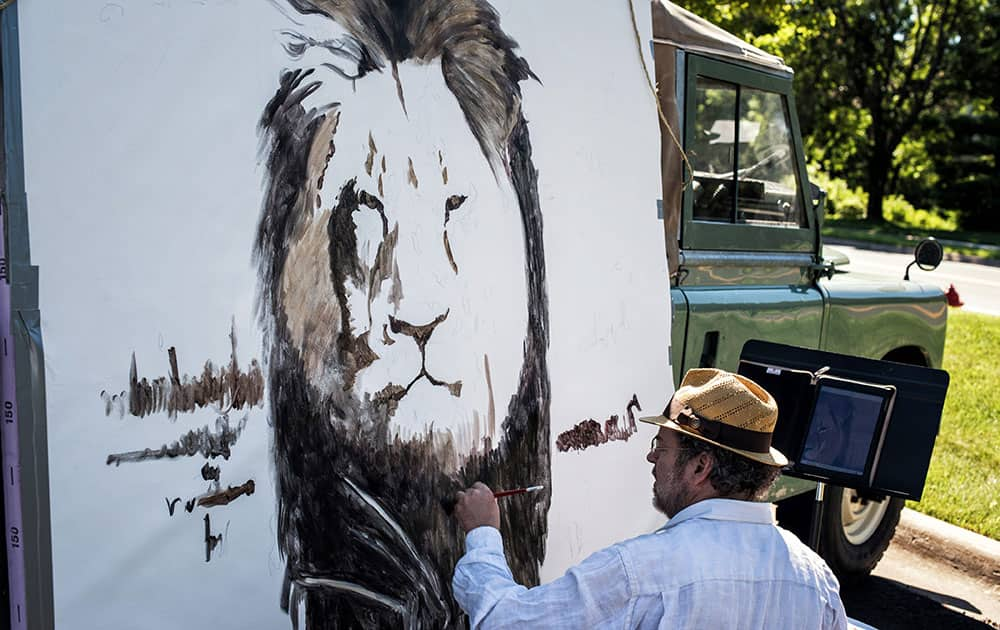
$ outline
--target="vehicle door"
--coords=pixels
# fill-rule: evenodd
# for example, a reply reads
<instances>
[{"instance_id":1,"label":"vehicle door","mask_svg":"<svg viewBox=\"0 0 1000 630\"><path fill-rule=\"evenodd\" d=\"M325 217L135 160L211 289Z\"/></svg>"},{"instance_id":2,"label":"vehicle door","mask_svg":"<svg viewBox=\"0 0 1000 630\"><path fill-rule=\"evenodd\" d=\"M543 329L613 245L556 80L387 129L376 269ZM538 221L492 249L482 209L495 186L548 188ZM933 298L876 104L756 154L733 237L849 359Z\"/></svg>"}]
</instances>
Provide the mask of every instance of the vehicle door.
<instances>
[{"instance_id":1,"label":"vehicle door","mask_svg":"<svg viewBox=\"0 0 1000 630\"><path fill-rule=\"evenodd\" d=\"M671 300L675 306L673 352L675 379L690 367L718 367L735 371L743 344L753 338L815 348L819 346L824 307L822 295L816 286L818 223L811 195L805 194L808 182L791 87L791 78L688 53L684 62L682 123L685 151L690 165L683 194L679 265Z\"/></svg>"}]
</instances>

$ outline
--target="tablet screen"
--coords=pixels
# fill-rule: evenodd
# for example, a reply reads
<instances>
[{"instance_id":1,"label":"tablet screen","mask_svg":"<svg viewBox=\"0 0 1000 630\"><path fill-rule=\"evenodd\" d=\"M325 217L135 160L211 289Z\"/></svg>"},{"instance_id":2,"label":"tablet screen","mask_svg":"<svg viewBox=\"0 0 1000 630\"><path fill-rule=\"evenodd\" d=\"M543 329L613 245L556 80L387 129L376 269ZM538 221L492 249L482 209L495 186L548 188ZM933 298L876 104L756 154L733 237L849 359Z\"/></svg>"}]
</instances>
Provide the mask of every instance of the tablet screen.
<instances>
[{"instance_id":1,"label":"tablet screen","mask_svg":"<svg viewBox=\"0 0 1000 630\"><path fill-rule=\"evenodd\" d=\"M824 383L818 390L815 408L800 460L803 464L860 476L864 475L870 449L880 418L880 414L885 400L883 396L854 391Z\"/></svg>"}]
</instances>

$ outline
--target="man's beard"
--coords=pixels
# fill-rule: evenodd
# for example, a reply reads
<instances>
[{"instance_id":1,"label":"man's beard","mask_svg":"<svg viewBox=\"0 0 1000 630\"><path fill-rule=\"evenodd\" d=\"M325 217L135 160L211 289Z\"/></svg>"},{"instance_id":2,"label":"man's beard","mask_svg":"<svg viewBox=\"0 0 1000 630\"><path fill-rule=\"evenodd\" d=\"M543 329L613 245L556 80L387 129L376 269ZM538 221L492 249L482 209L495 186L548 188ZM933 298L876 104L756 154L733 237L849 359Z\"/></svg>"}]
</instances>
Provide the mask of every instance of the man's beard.
<instances>
[{"instance_id":1,"label":"man's beard","mask_svg":"<svg viewBox=\"0 0 1000 630\"><path fill-rule=\"evenodd\" d=\"M654 508L669 518L673 518L676 514L691 503L691 494L680 479L680 473L682 466L674 466L662 481L658 479L654 484L652 504Z\"/></svg>"}]
</instances>

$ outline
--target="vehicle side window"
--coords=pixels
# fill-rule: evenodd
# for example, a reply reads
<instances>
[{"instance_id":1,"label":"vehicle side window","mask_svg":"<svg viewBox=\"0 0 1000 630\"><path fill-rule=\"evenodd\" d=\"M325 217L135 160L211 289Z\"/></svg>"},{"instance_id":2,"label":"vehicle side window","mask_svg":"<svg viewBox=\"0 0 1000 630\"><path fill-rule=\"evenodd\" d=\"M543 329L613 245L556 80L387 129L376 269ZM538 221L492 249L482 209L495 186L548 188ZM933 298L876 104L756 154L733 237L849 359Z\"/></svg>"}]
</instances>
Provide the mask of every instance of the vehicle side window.
<instances>
[{"instance_id":1,"label":"vehicle side window","mask_svg":"<svg viewBox=\"0 0 1000 630\"><path fill-rule=\"evenodd\" d=\"M789 228L798 228L806 225L798 193L798 179L786 100L781 94L719 81L699 76L696 82L694 136L687 153L695 174L693 214L695 220Z\"/></svg>"},{"instance_id":2,"label":"vehicle side window","mask_svg":"<svg viewBox=\"0 0 1000 630\"><path fill-rule=\"evenodd\" d=\"M735 163L737 104L738 89L736 85L699 77L696 87L696 115L694 121L694 139L687 152L695 175L694 186L694 218L698 220L718 221L728 223L733 221L733 191Z\"/></svg>"}]
</instances>

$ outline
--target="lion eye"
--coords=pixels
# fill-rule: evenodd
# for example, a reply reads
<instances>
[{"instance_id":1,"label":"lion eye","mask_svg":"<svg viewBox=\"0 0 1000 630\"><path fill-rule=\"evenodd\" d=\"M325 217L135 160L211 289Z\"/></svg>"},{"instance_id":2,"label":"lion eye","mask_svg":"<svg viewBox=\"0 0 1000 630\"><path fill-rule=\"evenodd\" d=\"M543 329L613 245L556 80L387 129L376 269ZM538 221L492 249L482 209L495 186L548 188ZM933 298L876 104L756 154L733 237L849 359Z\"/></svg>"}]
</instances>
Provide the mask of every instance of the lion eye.
<instances>
[{"instance_id":1,"label":"lion eye","mask_svg":"<svg viewBox=\"0 0 1000 630\"><path fill-rule=\"evenodd\" d=\"M451 213L459 208L466 200L468 196L462 195L450 195L445 202L445 218L444 223L446 226L450 218Z\"/></svg>"},{"instance_id":2,"label":"lion eye","mask_svg":"<svg viewBox=\"0 0 1000 630\"><path fill-rule=\"evenodd\" d=\"M457 276L458 272L458 267L453 254L450 243L447 230L447 225L452 212L458 209L466 200L468 196L462 195L450 195L445 202L445 212L443 236L443 244L446 256L453 271Z\"/></svg>"}]
</instances>

